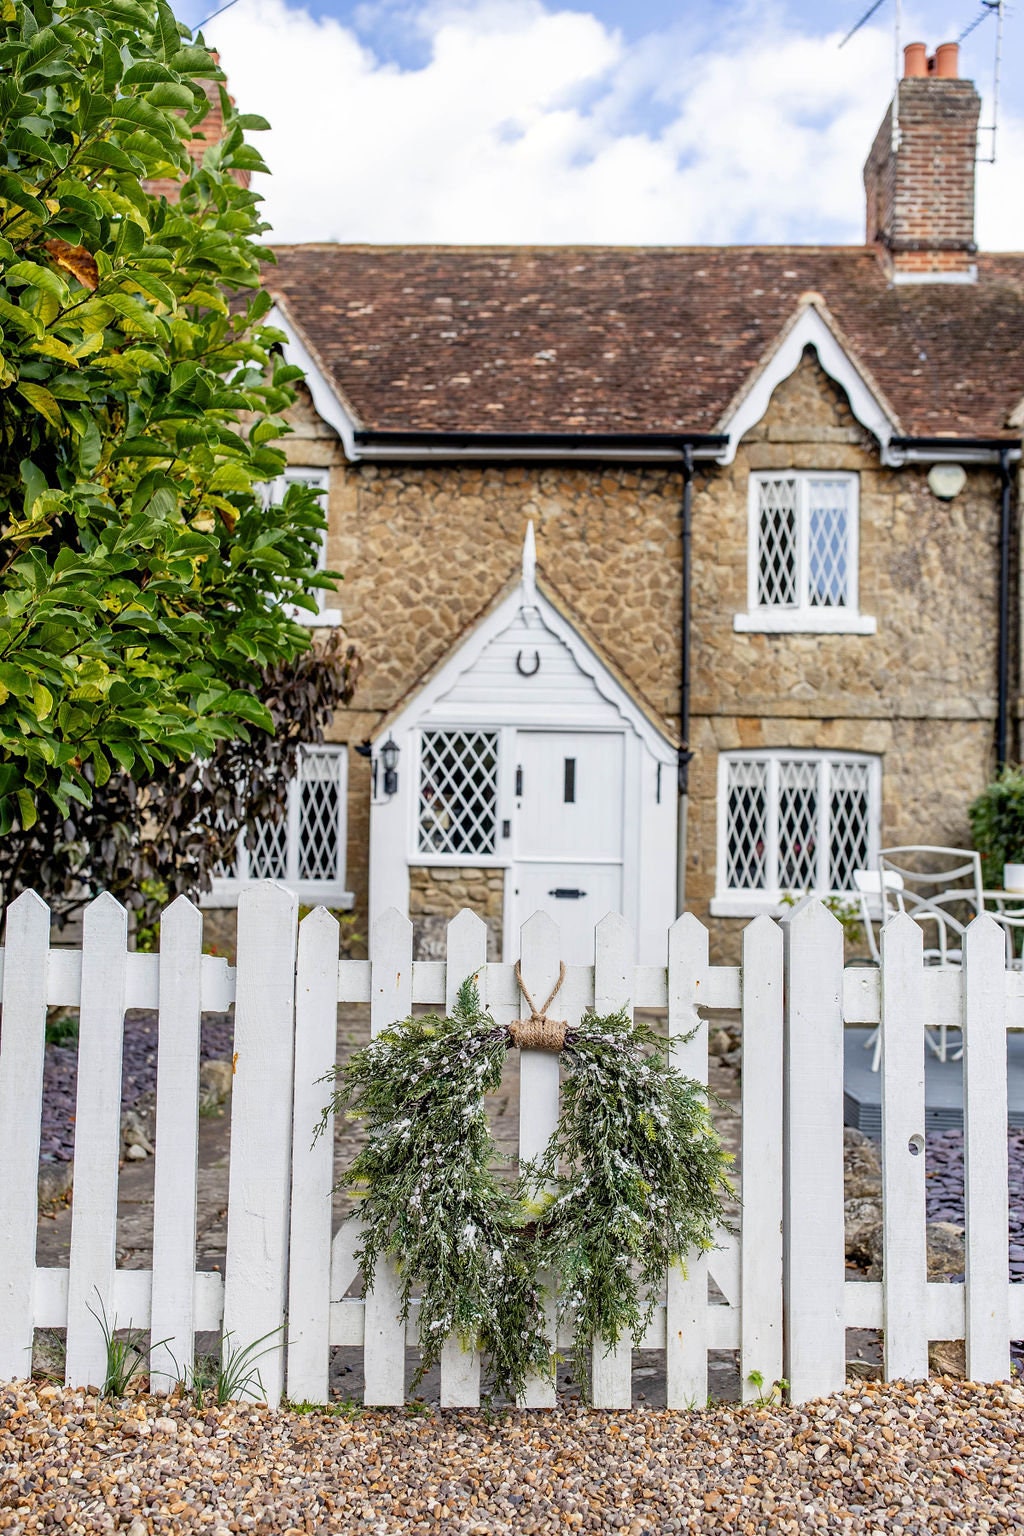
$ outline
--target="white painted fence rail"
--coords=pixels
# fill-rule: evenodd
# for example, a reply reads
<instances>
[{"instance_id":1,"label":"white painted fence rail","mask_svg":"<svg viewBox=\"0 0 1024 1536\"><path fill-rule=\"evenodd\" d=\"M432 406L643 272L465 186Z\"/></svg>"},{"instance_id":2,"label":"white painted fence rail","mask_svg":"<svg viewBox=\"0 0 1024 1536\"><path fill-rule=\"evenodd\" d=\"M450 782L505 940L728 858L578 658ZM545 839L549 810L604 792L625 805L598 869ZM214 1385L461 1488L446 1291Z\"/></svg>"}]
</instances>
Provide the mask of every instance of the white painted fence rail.
<instances>
[{"instance_id":1,"label":"white painted fence rail","mask_svg":"<svg viewBox=\"0 0 1024 1536\"><path fill-rule=\"evenodd\" d=\"M34 1328L66 1328L68 1383L100 1382L105 1352L97 1313L151 1332L153 1390L168 1390L193 1353L196 1330L220 1330L234 1349L275 1333L282 1342L259 1362L268 1399L327 1401L330 1347L362 1347L367 1404L399 1404L405 1397L406 1347L416 1345L416 1316L400 1323L395 1276L382 1266L372 1293L359 1295L354 1222L332 1233L330 1138L311 1142L336 1054L338 1003L368 1003L373 1034L420 1004L449 1009L460 982L476 972L484 1001L500 1023L527 1012L511 963L487 964L485 923L465 910L448 927L447 961L412 962L412 925L394 911L375 924L369 961L339 960L339 926L320 908L298 925L296 898L269 882L240 898L237 971L201 952L201 914L181 898L164 913L159 956L128 952L126 913L109 895L87 909L81 950L50 947L49 911L31 892L9 906L1 963L3 1010L0 1043L0 1380L28 1374ZM676 1064L706 1082L708 1020L721 1010L742 1010L742 1208L738 1234L667 1278L663 1302L639 1348L665 1350L668 1407L704 1404L709 1350L738 1350L745 1397L754 1371L768 1384L785 1376L796 1401L839 1389L845 1380L845 1329L884 1327L886 1374L923 1377L929 1339L966 1339L968 1373L980 1381L1007 1377L1010 1339L1024 1337L1024 1286L1008 1284L1006 1029L1024 1027L1024 975L1005 970L1002 931L987 917L970 925L963 971L925 969L917 925L900 916L884 931L882 970L843 969L841 927L814 901L780 925L760 917L745 930L741 967L710 965L707 931L689 914L668 930L665 966L636 966L632 932L612 914L595 930L595 964L568 967L558 1006L571 1023L588 1007L664 1010ZM963 1030L967 1267L962 1284L929 1284L925 1264L923 1030L943 1022ZM843 1226L843 1025L877 1023L882 1027L884 1279L875 1283L846 1280ZM115 1267L122 1017L129 1006L159 1009L153 1271L124 1271ZM81 1010L71 1250L68 1269L36 1267L37 1184L46 1009L53 1004ZM195 1270L200 1015L236 1004L225 1274ZM520 1053L520 1151L535 1156L550 1137L558 1111L558 1059L539 1051ZM522 976L532 996L546 996L559 971L559 930L537 913L521 929ZM476 1405L480 1392L480 1359L452 1340L442 1358L442 1405ZM596 1406L626 1407L631 1398L631 1350L625 1342L615 1352L595 1351L593 1385ZM538 1378L527 1390L524 1406L552 1405L551 1383Z\"/></svg>"}]
</instances>

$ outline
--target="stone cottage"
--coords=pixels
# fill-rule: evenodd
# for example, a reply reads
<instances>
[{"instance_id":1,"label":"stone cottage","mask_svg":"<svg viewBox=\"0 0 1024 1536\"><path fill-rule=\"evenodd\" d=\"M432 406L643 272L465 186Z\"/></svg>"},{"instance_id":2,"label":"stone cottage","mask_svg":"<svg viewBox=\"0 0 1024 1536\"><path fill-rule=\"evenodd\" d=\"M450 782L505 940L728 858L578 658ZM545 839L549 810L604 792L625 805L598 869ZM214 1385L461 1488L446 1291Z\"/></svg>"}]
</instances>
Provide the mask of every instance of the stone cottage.
<instances>
[{"instance_id":1,"label":"stone cottage","mask_svg":"<svg viewBox=\"0 0 1024 1536\"><path fill-rule=\"evenodd\" d=\"M562 923L567 959L585 960L587 930L610 907L637 925L641 961L662 959L665 925L684 907L713 922L720 955L733 951L742 918L776 909L784 893L843 891L886 843L964 841L967 803L1019 745L1016 501L1024 411L1024 255L979 254L974 241L974 175L979 98L948 45L931 61L913 44L897 96L866 160L867 241L854 247L601 248L282 247L268 276L290 359L304 366L309 386L286 444L289 472L324 486L329 517L323 560L345 575L315 623L344 622L365 661L353 706L336 717L328 743L304 754L286 827L267 833L209 899L230 906L247 878L286 878L305 899L371 916L394 904L415 918L421 953L434 952L441 924L467 902L488 916L499 951L528 912L543 906Z\"/></svg>"}]
</instances>

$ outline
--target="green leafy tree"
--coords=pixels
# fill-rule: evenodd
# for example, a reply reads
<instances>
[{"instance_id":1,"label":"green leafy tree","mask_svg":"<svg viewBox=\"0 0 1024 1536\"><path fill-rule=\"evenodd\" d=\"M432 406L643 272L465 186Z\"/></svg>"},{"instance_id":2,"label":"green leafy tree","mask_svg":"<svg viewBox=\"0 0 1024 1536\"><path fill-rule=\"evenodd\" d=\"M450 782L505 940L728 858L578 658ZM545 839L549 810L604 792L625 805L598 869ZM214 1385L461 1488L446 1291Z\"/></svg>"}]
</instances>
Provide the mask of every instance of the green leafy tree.
<instances>
[{"instance_id":1,"label":"green leafy tree","mask_svg":"<svg viewBox=\"0 0 1024 1536\"><path fill-rule=\"evenodd\" d=\"M222 79L216 61L159 0L0 1L0 781L0 832L29 828L44 804L65 816L122 770L138 785L169 765L210 758L219 744L274 725L260 692L273 669L296 661L309 634L288 615L289 603L315 609L316 555L324 517L314 492L295 484L269 518L258 487L282 471L282 419L301 371L285 366L275 348L283 338L266 324L271 300L259 286L262 223L247 173L265 169L244 131L267 127L262 119L237 114L222 88L223 133L194 166L187 150L211 108L203 83ZM180 196L169 202L143 184L176 181Z\"/></svg>"}]
</instances>

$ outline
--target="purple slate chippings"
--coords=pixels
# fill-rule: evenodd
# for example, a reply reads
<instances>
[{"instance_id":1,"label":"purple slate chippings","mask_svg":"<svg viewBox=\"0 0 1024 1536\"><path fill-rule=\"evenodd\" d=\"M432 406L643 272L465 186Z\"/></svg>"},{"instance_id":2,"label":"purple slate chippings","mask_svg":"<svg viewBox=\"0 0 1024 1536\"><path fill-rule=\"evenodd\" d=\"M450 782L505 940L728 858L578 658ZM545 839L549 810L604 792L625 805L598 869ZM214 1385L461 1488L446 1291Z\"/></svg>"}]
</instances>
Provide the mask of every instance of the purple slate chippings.
<instances>
[{"instance_id":1,"label":"purple slate chippings","mask_svg":"<svg viewBox=\"0 0 1024 1536\"><path fill-rule=\"evenodd\" d=\"M73 1158L77 1083L77 1045L48 1046L45 1054L40 1155L42 1161L51 1162L67 1161ZM124 1032L121 1105L122 1111L133 1107L142 1096L156 1090L158 1015L154 1011L132 1010L126 1015ZM225 1014L203 1014L201 1034L201 1060L228 1058L232 1055L233 1024L231 1017Z\"/></svg>"},{"instance_id":2,"label":"purple slate chippings","mask_svg":"<svg viewBox=\"0 0 1024 1536\"><path fill-rule=\"evenodd\" d=\"M947 1221L964 1228L964 1184L963 1133L958 1129L928 1135L926 1147L926 1208L929 1221ZM1008 1132L1009 1201L1009 1277L1012 1283L1024 1283L1024 1129L1012 1128ZM1024 1341L1015 1341L1011 1347L1011 1358L1019 1373L1024 1373Z\"/></svg>"}]
</instances>

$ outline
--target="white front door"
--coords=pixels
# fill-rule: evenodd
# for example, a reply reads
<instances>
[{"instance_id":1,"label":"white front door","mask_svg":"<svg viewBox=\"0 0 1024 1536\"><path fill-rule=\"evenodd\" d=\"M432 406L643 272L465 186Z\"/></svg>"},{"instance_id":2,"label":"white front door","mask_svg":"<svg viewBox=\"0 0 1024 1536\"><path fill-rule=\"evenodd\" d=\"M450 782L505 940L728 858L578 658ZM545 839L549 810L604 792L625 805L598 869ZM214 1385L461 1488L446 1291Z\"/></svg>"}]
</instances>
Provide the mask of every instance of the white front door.
<instances>
[{"instance_id":1,"label":"white front door","mask_svg":"<svg viewBox=\"0 0 1024 1536\"><path fill-rule=\"evenodd\" d=\"M548 912L561 928L563 960L571 964L593 964L593 928L610 911L622 911L625 741L622 732L519 731L516 735L514 857L511 873L513 932L536 910Z\"/></svg>"}]
</instances>

